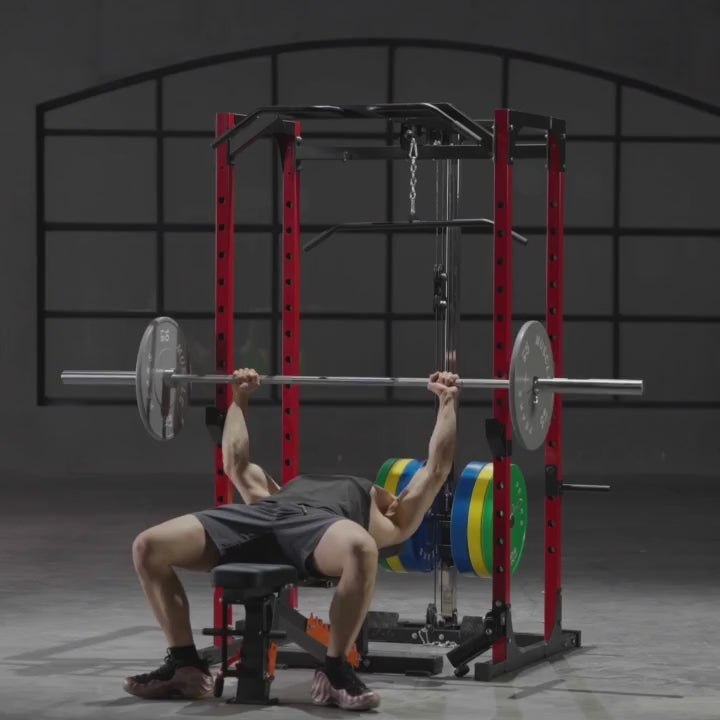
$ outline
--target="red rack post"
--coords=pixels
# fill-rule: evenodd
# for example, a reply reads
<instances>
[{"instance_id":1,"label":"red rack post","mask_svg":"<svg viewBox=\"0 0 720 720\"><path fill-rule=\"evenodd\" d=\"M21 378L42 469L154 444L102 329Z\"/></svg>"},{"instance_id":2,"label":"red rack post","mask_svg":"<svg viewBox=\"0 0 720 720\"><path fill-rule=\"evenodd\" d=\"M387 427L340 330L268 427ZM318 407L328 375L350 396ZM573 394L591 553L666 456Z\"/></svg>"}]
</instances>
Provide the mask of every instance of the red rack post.
<instances>
[{"instance_id":1,"label":"red rack post","mask_svg":"<svg viewBox=\"0 0 720 720\"><path fill-rule=\"evenodd\" d=\"M283 184L282 273L282 375L300 375L300 212L299 208L300 176L296 166L296 138L300 136L300 123L295 123L293 135L284 135L280 138L282 161ZM299 469L299 386L283 385L282 390L282 483L286 484L298 475ZM297 589L293 588L290 594L290 607L297 608Z\"/></svg>"},{"instance_id":2,"label":"red rack post","mask_svg":"<svg viewBox=\"0 0 720 720\"><path fill-rule=\"evenodd\" d=\"M494 248L494 318L493 322L494 360L493 365L495 378L508 378L512 340L512 168L510 157L510 110L499 109L494 112L495 138L494 177L494 217L495 225ZM495 515L493 525L493 608L510 604L511 572L510 567L510 452L507 456L495 457L493 461L493 498ZM497 390L493 395L494 419L504 427L506 447L511 447L512 429L508 405L508 390ZM492 647L492 660L494 664L505 662L507 654L506 638L502 637Z\"/></svg>"},{"instance_id":3,"label":"red rack post","mask_svg":"<svg viewBox=\"0 0 720 720\"><path fill-rule=\"evenodd\" d=\"M215 320L216 372L223 375L232 371L234 359L234 167L229 161L229 143L223 143L216 148L216 178L215 249L216 253ZM221 447L215 447L215 506L233 502L233 487L231 481L224 473ZM215 400L218 412L226 413L232 401L232 393L229 385L217 385ZM220 136L236 123L233 113L217 113L216 118L216 136ZM223 628L222 599L222 588L216 588L214 594L214 629ZM222 639L217 636L214 640L215 646L220 646ZM232 615L226 619L232 624Z\"/></svg>"},{"instance_id":4,"label":"red rack post","mask_svg":"<svg viewBox=\"0 0 720 720\"><path fill-rule=\"evenodd\" d=\"M560 132L550 131L548 137L547 199L547 327L555 363L555 376L563 377L563 311L564 243L564 194L565 190L564 149L564 127ZM545 606L544 632L546 643L561 623L562 493L553 493L553 497L545 496ZM555 394L553 414L546 442L546 471L554 474L558 483L562 483L562 395Z\"/></svg>"}]
</instances>

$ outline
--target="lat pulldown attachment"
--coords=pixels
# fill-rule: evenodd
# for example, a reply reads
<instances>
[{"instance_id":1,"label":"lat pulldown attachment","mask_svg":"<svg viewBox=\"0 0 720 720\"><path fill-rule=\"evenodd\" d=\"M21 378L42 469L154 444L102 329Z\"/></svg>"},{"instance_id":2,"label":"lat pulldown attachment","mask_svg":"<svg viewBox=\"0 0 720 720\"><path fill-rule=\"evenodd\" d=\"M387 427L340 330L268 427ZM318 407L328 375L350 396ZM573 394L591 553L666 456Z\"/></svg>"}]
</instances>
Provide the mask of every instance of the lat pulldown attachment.
<instances>
[{"instance_id":1,"label":"lat pulldown attachment","mask_svg":"<svg viewBox=\"0 0 720 720\"><path fill-rule=\"evenodd\" d=\"M411 230L420 231L451 227L465 228L494 226L493 220L486 218L458 218L449 220L424 220L416 219L404 221L368 221L341 223L330 227L307 242L302 248L306 253L328 239L337 232L357 232L380 231ZM528 245L529 239L513 230L512 235L515 240L524 245Z\"/></svg>"}]
</instances>

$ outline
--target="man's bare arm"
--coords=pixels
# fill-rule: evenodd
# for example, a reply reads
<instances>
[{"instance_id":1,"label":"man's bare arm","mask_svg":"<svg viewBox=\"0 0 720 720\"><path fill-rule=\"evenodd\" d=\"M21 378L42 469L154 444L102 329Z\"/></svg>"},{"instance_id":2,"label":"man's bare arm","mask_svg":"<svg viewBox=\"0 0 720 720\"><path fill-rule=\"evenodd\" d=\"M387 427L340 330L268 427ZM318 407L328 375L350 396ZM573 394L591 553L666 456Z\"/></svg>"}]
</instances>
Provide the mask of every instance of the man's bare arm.
<instances>
[{"instance_id":1,"label":"man's bare arm","mask_svg":"<svg viewBox=\"0 0 720 720\"><path fill-rule=\"evenodd\" d=\"M384 514L397 526L400 536L405 538L416 531L440 490L450 474L454 460L456 442L458 389L455 385L457 376L444 372L431 389L439 396L439 403L437 419L430 439L427 464L417 472L407 487L388 508Z\"/></svg>"},{"instance_id":2,"label":"man's bare arm","mask_svg":"<svg viewBox=\"0 0 720 720\"><path fill-rule=\"evenodd\" d=\"M249 396L259 385L259 377L254 370L242 370L234 372L233 395L233 402L228 410L223 430L222 445L224 471L237 489L245 503L249 504L275 493L279 488L269 475L259 466L250 462L250 445L246 419L249 406Z\"/></svg>"}]
</instances>

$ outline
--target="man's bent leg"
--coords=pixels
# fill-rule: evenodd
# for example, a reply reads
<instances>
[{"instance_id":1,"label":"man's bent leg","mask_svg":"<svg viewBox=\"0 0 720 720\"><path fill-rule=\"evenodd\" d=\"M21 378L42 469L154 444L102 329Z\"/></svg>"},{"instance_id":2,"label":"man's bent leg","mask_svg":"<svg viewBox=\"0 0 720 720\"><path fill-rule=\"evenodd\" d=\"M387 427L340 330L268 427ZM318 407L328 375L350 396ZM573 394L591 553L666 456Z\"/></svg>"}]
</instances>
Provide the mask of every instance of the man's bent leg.
<instances>
[{"instance_id":1,"label":"man's bent leg","mask_svg":"<svg viewBox=\"0 0 720 720\"><path fill-rule=\"evenodd\" d=\"M324 575L331 577L340 577L330 608L330 637L325 668L316 673L312 695L317 704L335 704L345 709L364 710L379 706L380 698L360 681L345 658L359 634L372 600L378 565L378 552L376 543L370 534L358 524L348 520L340 520L332 525L325 533L314 551L313 558L316 568Z\"/></svg>"},{"instance_id":2,"label":"man's bent leg","mask_svg":"<svg viewBox=\"0 0 720 720\"><path fill-rule=\"evenodd\" d=\"M186 515L166 522L140 533L134 541L132 549L134 565L147 599L167 639L168 647L187 646L193 643L187 596L173 568L177 567L189 570L208 571L219 563L219 552L212 542L208 540L203 526L194 515Z\"/></svg>"},{"instance_id":3,"label":"man's bent leg","mask_svg":"<svg viewBox=\"0 0 720 720\"><path fill-rule=\"evenodd\" d=\"M193 641L187 596L173 567L207 572L219 562L220 556L216 547L207 537L203 526L197 518L191 515L186 515L149 529L138 535L133 544L133 561L143 589L153 611L167 639L169 650L165 663L153 672L126 678L125 691L143 698L161 698L177 695L188 697L200 697L212 690L212 680L206 664L200 660Z\"/></svg>"},{"instance_id":4,"label":"man's bent leg","mask_svg":"<svg viewBox=\"0 0 720 720\"><path fill-rule=\"evenodd\" d=\"M330 608L331 635L327 655L338 657L346 656L356 639L371 603L374 590L378 564L378 554L376 542L361 526L351 520L341 520L329 527L313 553L314 562L321 574L331 577L340 577Z\"/></svg>"}]
</instances>

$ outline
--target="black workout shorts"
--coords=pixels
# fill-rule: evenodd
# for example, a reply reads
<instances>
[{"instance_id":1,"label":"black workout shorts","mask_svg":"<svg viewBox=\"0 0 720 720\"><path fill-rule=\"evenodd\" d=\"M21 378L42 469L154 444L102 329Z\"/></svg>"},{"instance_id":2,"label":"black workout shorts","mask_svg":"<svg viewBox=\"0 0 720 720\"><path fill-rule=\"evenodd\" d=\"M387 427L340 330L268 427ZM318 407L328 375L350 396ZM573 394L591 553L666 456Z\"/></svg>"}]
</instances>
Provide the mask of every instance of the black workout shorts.
<instances>
[{"instance_id":1,"label":"black workout shorts","mask_svg":"<svg viewBox=\"0 0 720 720\"><path fill-rule=\"evenodd\" d=\"M329 526L344 518L330 512L292 503L265 502L261 500L252 504L230 504L194 513L205 529L207 535L217 547L220 554L220 562L287 564L294 566L301 577L318 577L319 573L314 567L311 556Z\"/></svg>"}]
</instances>

